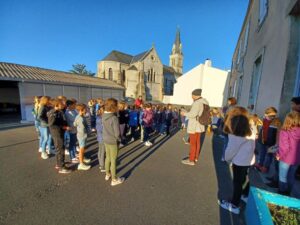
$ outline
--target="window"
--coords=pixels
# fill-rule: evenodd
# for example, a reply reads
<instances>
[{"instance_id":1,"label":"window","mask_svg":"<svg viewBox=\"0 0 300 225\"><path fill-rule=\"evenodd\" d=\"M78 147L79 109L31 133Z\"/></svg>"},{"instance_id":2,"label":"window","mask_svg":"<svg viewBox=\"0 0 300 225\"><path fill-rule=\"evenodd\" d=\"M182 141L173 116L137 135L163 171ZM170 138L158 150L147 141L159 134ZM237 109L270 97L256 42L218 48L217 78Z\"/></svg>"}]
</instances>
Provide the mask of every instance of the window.
<instances>
[{"instance_id":1,"label":"window","mask_svg":"<svg viewBox=\"0 0 300 225\"><path fill-rule=\"evenodd\" d=\"M150 82L150 73L151 75L150 71L149 69L147 77L147 81Z\"/></svg>"},{"instance_id":2,"label":"window","mask_svg":"<svg viewBox=\"0 0 300 225\"><path fill-rule=\"evenodd\" d=\"M248 39L250 26L250 21L248 21L246 28L244 37L243 50L243 54L246 52L248 43Z\"/></svg>"},{"instance_id":3,"label":"window","mask_svg":"<svg viewBox=\"0 0 300 225\"><path fill-rule=\"evenodd\" d=\"M113 73L112 68L109 68L108 74L108 78L109 80L113 80Z\"/></svg>"},{"instance_id":4,"label":"window","mask_svg":"<svg viewBox=\"0 0 300 225\"><path fill-rule=\"evenodd\" d=\"M248 104L250 109L254 110L256 105L257 99L258 94L259 90L260 79L262 70L262 56L261 56L257 58L254 64L254 65L250 90Z\"/></svg>"},{"instance_id":5,"label":"window","mask_svg":"<svg viewBox=\"0 0 300 225\"><path fill-rule=\"evenodd\" d=\"M260 1L259 10L259 25L261 25L265 19L266 16L268 11L268 0L260 0L259 3Z\"/></svg>"},{"instance_id":6,"label":"window","mask_svg":"<svg viewBox=\"0 0 300 225\"><path fill-rule=\"evenodd\" d=\"M153 68L151 68L150 73L150 81L153 82Z\"/></svg>"},{"instance_id":7,"label":"window","mask_svg":"<svg viewBox=\"0 0 300 225\"><path fill-rule=\"evenodd\" d=\"M243 76L242 74L239 78L237 92L237 101L239 102L241 96L243 83Z\"/></svg>"},{"instance_id":8,"label":"window","mask_svg":"<svg viewBox=\"0 0 300 225\"><path fill-rule=\"evenodd\" d=\"M123 69L122 74L122 78L121 83L124 84L126 79L125 69L124 71Z\"/></svg>"},{"instance_id":9,"label":"window","mask_svg":"<svg viewBox=\"0 0 300 225\"><path fill-rule=\"evenodd\" d=\"M153 81L154 83L156 79L156 75L154 71L154 75L153 73L154 76L153 77Z\"/></svg>"}]
</instances>

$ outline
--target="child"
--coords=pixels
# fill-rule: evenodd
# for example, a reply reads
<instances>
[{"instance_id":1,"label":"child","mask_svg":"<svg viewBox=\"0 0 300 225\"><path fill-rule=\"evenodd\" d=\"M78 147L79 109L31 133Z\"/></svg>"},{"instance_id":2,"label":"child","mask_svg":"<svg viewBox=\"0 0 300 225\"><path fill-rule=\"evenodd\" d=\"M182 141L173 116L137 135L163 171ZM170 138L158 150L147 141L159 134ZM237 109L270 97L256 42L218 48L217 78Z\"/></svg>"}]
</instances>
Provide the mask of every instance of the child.
<instances>
[{"instance_id":1,"label":"child","mask_svg":"<svg viewBox=\"0 0 300 225\"><path fill-rule=\"evenodd\" d=\"M150 104L146 104L142 119L143 120L144 134L144 138L145 146L149 147L153 145L152 144L149 140L149 137L151 132L153 121L153 113L152 108Z\"/></svg>"},{"instance_id":2,"label":"child","mask_svg":"<svg viewBox=\"0 0 300 225\"><path fill-rule=\"evenodd\" d=\"M121 141L120 147L121 147L125 146L123 145L125 140L125 136L124 134L126 123L127 117L125 116L128 116L126 111L125 108L125 104L124 102L120 102L118 105L119 110L118 111L119 127L120 131Z\"/></svg>"},{"instance_id":3,"label":"child","mask_svg":"<svg viewBox=\"0 0 300 225\"><path fill-rule=\"evenodd\" d=\"M254 150L255 148L255 141L253 138L249 123L249 119L243 114L230 117L230 121L229 128L230 132L228 134L229 141L225 153L225 160L232 163L233 177L233 195L231 201L228 201L220 199L218 202L221 207L235 214L239 214L240 210L239 205L241 199L246 202L247 197L249 192L249 181L243 190L243 186L246 180L248 173L249 167L254 164L255 160Z\"/></svg>"},{"instance_id":4,"label":"child","mask_svg":"<svg viewBox=\"0 0 300 225\"><path fill-rule=\"evenodd\" d=\"M77 138L79 145L80 148L79 153L79 164L77 169L80 170L88 170L92 167L89 165L84 164L90 162L90 159L88 159L84 158L85 149L89 128L87 124L86 118L84 117L86 113L86 105L84 104L78 104L76 107L78 114L75 119L74 124L74 125L77 129Z\"/></svg>"},{"instance_id":5,"label":"child","mask_svg":"<svg viewBox=\"0 0 300 225\"><path fill-rule=\"evenodd\" d=\"M47 112L50 111L51 107L50 101L50 97L46 96L44 96L40 99L40 103L38 108L37 119L39 121L41 138L40 142L41 144L41 158L44 159L48 159L49 157L46 151L46 146L48 147L49 153L50 154L51 153L52 139L49 129L48 121Z\"/></svg>"},{"instance_id":6,"label":"child","mask_svg":"<svg viewBox=\"0 0 300 225\"><path fill-rule=\"evenodd\" d=\"M98 149L98 154L99 168L101 172L105 172L106 171L105 168L105 147L103 141L103 133L102 116L104 111L102 107L97 111L96 123L97 139L99 148Z\"/></svg>"},{"instance_id":7,"label":"child","mask_svg":"<svg viewBox=\"0 0 300 225\"><path fill-rule=\"evenodd\" d=\"M58 172L62 174L66 174L71 172L71 170L67 169L65 166L65 157L64 140L64 136L65 130L67 130L68 129L67 124L63 110L65 106L62 101L63 100L56 99L58 100L53 100L52 103L53 109L52 109L47 113L48 117L48 121L49 127L54 143L56 151L56 167L54 168L58 169Z\"/></svg>"},{"instance_id":8,"label":"child","mask_svg":"<svg viewBox=\"0 0 300 225\"><path fill-rule=\"evenodd\" d=\"M90 123L91 131L93 131L93 132L97 130L95 130L96 122L96 105L94 99L92 99L88 102L89 112L88 112Z\"/></svg>"},{"instance_id":9,"label":"child","mask_svg":"<svg viewBox=\"0 0 300 225\"><path fill-rule=\"evenodd\" d=\"M221 114L218 108L214 108L212 109L211 126L212 130L214 135L218 135L219 133L218 134L219 129L218 129L220 125L221 119Z\"/></svg>"},{"instance_id":10,"label":"child","mask_svg":"<svg viewBox=\"0 0 300 225\"><path fill-rule=\"evenodd\" d=\"M103 139L106 151L105 167L106 173L105 180L109 180L111 177L111 186L119 185L119 184L123 183L125 179L123 177L119 178L116 175L116 163L118 152L118 143L121 141L120 134L119 122L117 117L115 114L117 113L118 109L118 103L116 99L110 98L105 101L105 107L104 105L105 110L102 118L103 128Z\"/></svg>"},{"instance_id":11,"label":"child","mask_svg":"<svg viewBox=\"0 0 300 225\"><path fill-rule=\"evenodd\" d=\"M170 135L170 128L172 124L173 117L172 106L173 105L169 104L167 106L167 110L165 111L166 123L166 135Z\"/></svg>"},{"instance_id":12,"label":"child","mask_svg":"<svg viewBox=\"0 0 300 225\"><path fill-rule=\"evenodd\" d=\"M277 132L281 125L280 121L277 117L277 111L274 107L270 107L265 110L265 116L263 120L263 124L260 130L256 148L258 149L259 155L258 163L254 167L263 173L267 173L272 162L273 157L273 153L268 153L268 149L273 146L277 143L277 140L278 132Z\"/></svg>"},{"instance_id":13,"label":"child","mask_svg":"<svg viewBox=\"0 0 300 225\"><path fill-rule=\"evenodd\" d=\"M295 181L295 175L297 167L300 165L300 113L294 112L290 112L286 117L282 128L279 135L279 150L276 155L276 159L279 160L279 194L289 195L292 189L293 185Z\"/></svg>"},{"instance_id":14,"label":"child","mask_svg":"<svg viewBox=\"0 0 300 225\"><path fill-rule=\"evenodd\" d=\"M71 100L67 100L66 103L67 108L65 114L65 115L69 129L67 132L69 133L69 143L68 147L70 158L72 163L77 163L79 162L77 158L76 157L76 140L77 142L76 135L76 127L74 127L74 121L78 114L75 108L76 108L76 104L72 101Z\"/></svg>"},{"instance_id":15,"label":"child","mask_svg":"<svg viewBox=\"0 0 300 225\"><path fill-rule=\"evenodd\" d=\"M186 125L186 120L185 122L186 118L184 115L179 114L180 116L181 123L181 127L182 131L184 128L185 130L187 126ZM182 106L180 111L185 111L185 108Z\"/></svg>"},{"instance_id":16,"label":"child","mask_svg":"<svg viewBox=\"0 0 300 225\"><path fill-rule=\"evenodd\" d=\"M34 118L34 123L36 131L38 136L39 142L39 150L37 151L42 152L41 143L41 138L39 126L40 126L39 120L37 119L39 106L40 102L40 98L42 97L35 96L34 99L34 103L32 111L32 114Z\"/></svg>"},{"instance_id":17,"label":"child","mask_svg":"<svg viewBox=\"0 0 300 225\"><path fill-rule=\"evenodd\" d=\"M143 121L144 107L142 103L139 108L139 122L140 138L140 139L141 144L144 140L144 128Z\"/></svg>"},{"instance_id":18,"label":"child","mask_svg":"<svg viewBox=\"0 0 300 225\"><path fill-rule=\"evenodd\" d=\"M138 113L135 106L132 106L132 109L130 110L129 117L129 121L130 133L131 141L134 141L136 137L136 131L138 124Z\"/></svg>"},{"instance_id":19,"label":"child","mask_svg":"<svg viewBox=\"0 0 300 225\"><path fill-rule=\"evenodd\" d=\"M173 114L172 129L177 128L178 128L178 124L179 118L178 120L179 117L178 110L175 106L173 113Z\"/></svg>"}]
</instances>

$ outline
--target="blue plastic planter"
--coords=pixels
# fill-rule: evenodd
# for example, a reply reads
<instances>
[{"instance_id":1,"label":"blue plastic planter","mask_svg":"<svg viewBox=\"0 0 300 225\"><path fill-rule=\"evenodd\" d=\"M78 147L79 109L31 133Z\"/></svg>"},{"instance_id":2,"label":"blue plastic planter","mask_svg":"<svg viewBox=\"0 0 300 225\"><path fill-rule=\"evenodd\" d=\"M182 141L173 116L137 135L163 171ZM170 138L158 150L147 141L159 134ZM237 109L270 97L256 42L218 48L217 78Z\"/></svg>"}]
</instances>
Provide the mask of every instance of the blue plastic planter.
<instances>
[{"instance_id":1,"label":"blue plastic planter","mask_svg":"<svg viewBox=\"0 0 300 225\"><path fill-rule=\"evenodd\" d=\"M246 208L246 219L247 225L274 225L272 221L272 219L270 211L267 205L269 203L290 208L299 209L300 209L300 200L293 198L284 196L266 191L253 187L251 187Z\"/></svg>"}]
</instances>

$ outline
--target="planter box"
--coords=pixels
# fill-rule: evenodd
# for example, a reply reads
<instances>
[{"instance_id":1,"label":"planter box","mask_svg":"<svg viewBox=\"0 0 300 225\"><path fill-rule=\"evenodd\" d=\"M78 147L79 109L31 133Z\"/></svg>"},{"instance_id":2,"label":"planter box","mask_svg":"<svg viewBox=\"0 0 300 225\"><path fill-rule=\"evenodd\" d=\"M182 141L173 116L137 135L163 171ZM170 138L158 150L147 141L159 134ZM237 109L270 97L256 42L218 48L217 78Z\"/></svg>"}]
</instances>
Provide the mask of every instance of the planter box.
<instances>
[{"instance_id":1,"label":"planter box","mask_svg":"<svg viewBox=\"0 0 300 225\"><path fill-rule=\"evenodd\" d=\"M262 190L257 188L251 187L246 208L246 219L247 225L273 225L271 214L267 204L270 203L281 206L287 207L289 208L300 209L300 200L293 198L277 194Z\"/></svg>"}]
</instances>

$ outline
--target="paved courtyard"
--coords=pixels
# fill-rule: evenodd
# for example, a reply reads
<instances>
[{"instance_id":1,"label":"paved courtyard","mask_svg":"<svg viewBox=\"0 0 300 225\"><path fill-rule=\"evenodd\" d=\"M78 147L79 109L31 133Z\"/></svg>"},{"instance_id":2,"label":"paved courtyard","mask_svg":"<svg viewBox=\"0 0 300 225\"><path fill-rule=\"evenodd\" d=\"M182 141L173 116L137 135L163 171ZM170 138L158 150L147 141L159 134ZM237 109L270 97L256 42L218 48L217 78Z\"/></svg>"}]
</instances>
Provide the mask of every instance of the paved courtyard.
<instances>
[{"instance_id":1,"label":"paved courtyard","mask_svg":"<svg viewBox=\"0 0 300 225\"><path fill-rule=\"evenodd\" d=\"M118 174L126 177L125 183L119 186L111 187L109 183L104 180L104 175L99 173L97 157L97 143L95 137L90 137L88 144L88 155L93 159L92 163L93 167L90 171L74 171L73 173L64 175L58 174L54 168L55 164L55 157L43 161L39 156L37 148L37 140L34 128L30 126L0 131L0 224L14 225L19 224L37 225L56 224L76 224L80 225L101 224L126 224L133 225L137 224L174 225L192 225L196 224L211 225L244 224L244 218L243 213L239 216L232 215L220 208L217 203L217 195L228 199L231 194L231 175L228 165L220 161L221 152L219 147L221 140L214 140L215 150L212 150L212 137L208 135L205 141L199 162L196 166L192 167L181 164L180 160L188 154L188 146L182 143L183 131L179 131L169 138L163 136L155 137L154 144L151 148L147 148L137 141L120 150L118 160ZM260 177L252 171L251 175L259 186Z\"/></svg>"}]
</instances>

